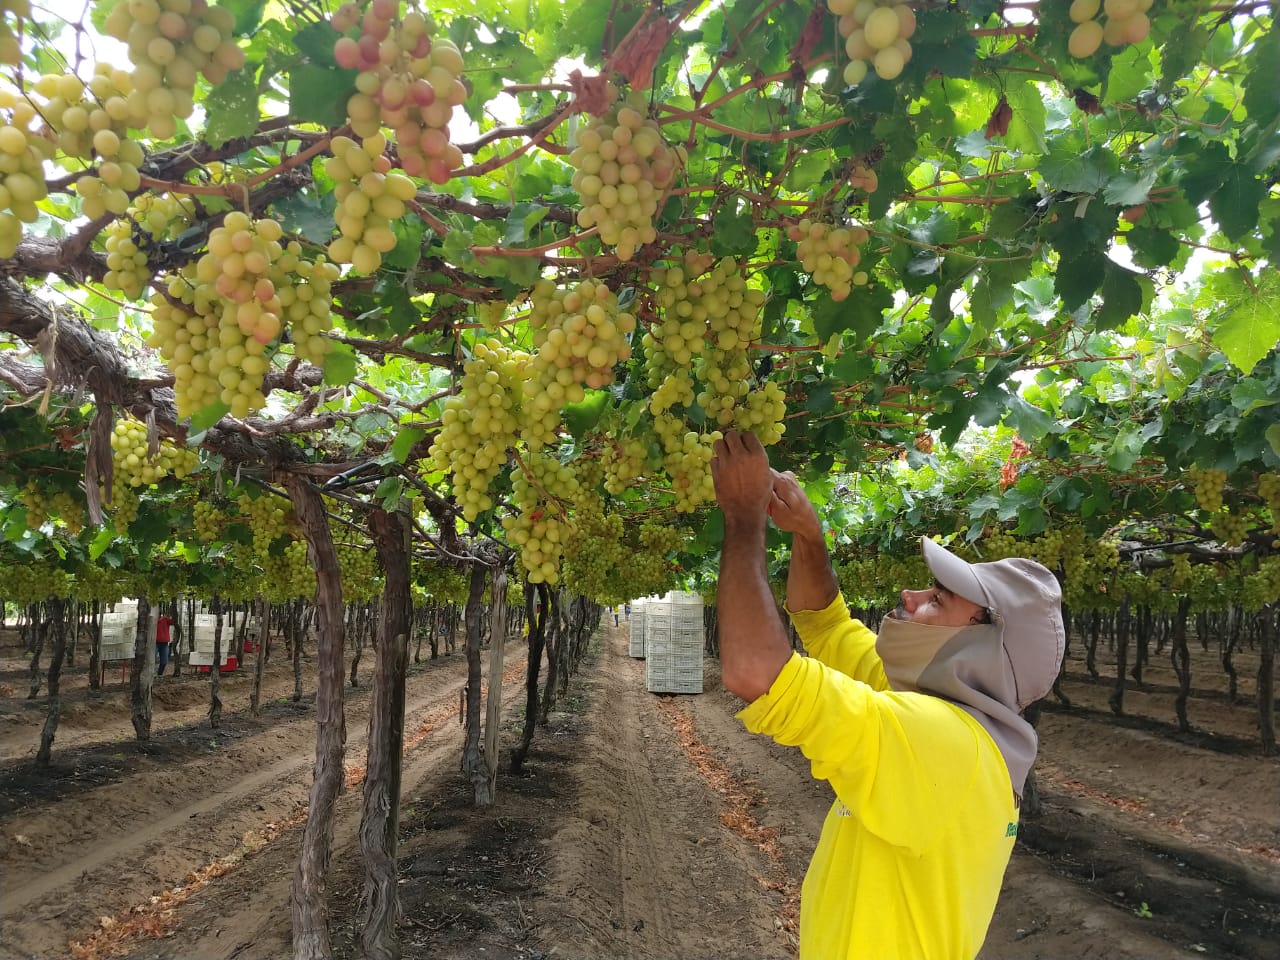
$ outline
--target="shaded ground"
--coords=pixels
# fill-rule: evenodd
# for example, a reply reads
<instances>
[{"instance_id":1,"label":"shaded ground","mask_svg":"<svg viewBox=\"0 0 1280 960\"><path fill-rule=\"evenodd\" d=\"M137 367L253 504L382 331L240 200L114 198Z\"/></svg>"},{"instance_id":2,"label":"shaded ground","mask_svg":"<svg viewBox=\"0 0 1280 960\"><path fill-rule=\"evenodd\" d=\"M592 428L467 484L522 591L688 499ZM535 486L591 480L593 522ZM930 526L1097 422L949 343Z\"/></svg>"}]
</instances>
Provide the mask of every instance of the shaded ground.
<instances>
[{"instance_id":1,"label":"shaded ground","mask_svg":"<svg viewBox=\"0 0 1280 960\"><path fill-rule=\"evenodd\" d=\"M460 655L416 667L410 680L400 857L406 957L791 957L799 883L831 796L798 753L746 734L732 715L741 704L720 689L710 660L703 696L656 696L644 692L644 662L628 658L625 627L609 628L548 727L539 730L524 776L511 776L504 765L524 700L518 679L505 684L504 763L494 809L476 812L457 770L462 740L456 712L465 666ZM57 770L38 775L20 758L0 765L0 834L4 844L0 894L0 957L63 957L107 916L151 926L161 939L118 940L131 958L275 958L289 955L289 884L301 829L287 824L305 800L315 742L310 707L275 700L293 689L288 664L275 664L270 708L258 719L237 712L215 738L200 720L208 685L185 677L162 694L191 704L173 709L151 748L133 746L123 700L56 745ZM1251 686L1242 679L1242 706L1226 703L1213 655L1198 650L1192 736L1175 733L1169 670L1148 668L1149 688L1126 695L1134 718L1117 725L1106 705L1111 682L1089 680L1074 660L1065 688L1074 706L1047 710L1040 721L1045 816L1024 825L983 959L1273 957L1280 930L1280 764L1258 755ZM359 787L353 784L340 803L329 891L338 956L357 956L360 920ZM40 712L10 698L0 700L5 758L24 755L12 739L37 738ZM164 912L148 899L183 882L188 872L230 853L237 862ZM358 689L348 703L348 766L360 765L366 721L365 693ZM223 695L230 706L247 700L247 686Z\"/></svg>"}]
</instances>

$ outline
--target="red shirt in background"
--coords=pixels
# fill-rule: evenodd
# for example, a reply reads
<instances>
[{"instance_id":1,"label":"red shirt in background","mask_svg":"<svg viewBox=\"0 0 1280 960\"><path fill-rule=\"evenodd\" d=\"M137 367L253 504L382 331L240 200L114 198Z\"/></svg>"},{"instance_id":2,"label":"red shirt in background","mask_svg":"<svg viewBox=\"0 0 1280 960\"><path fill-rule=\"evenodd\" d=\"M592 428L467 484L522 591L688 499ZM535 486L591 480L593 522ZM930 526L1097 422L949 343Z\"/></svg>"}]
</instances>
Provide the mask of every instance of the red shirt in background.
<instances>
[{"instance_id":1,"label":"red shirt in background","mask_svg":"<svg viewBox=\"0 0 1280 960\"><path fill-rule=\"evenodd\" d=\"M156 643L161 644L166 644L171 642L170 629L173 622L172 618L167 616L162 616L158 618L157 624Z\"/></svg>"}]
</instances>

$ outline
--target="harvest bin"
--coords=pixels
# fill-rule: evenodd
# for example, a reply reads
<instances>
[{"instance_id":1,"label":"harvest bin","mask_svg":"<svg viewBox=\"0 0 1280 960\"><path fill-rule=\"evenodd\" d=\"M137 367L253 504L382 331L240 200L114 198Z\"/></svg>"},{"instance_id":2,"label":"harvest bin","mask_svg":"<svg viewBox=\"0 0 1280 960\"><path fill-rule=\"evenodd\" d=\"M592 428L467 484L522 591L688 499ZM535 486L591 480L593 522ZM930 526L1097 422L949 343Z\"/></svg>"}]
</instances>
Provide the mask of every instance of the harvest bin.
<instances>
[{"instance_id":1,"label":"harvest bin","mask_svg":"<svg viewBox=\"0 0 1280 960\"><path fill-rule=\"evenodd\" d=\"M703 660L704 634L701 597L696 594L673 592L660 599L645 603L643 642L646 661L646 682L648 691L658 693L701 693L703 688Z\"/></svg>"}]
</instances>

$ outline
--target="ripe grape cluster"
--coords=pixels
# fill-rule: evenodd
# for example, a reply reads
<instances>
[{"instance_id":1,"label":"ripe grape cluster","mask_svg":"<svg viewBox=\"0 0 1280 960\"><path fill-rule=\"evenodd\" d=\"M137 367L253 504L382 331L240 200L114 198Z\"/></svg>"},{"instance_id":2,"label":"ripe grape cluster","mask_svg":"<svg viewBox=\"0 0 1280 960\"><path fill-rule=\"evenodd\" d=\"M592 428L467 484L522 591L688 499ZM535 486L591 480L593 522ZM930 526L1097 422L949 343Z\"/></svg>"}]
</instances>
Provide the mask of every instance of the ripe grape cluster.
<instances>
[{"instance_id":1,"label":"ripe grape cluster","mask_svg":"<svg viewBox=\"0 0 1280 960\"><path fill-rule=\"evenodd\" d=\"M847 298L853 285L865 285L868 278L865 271L854 272L862 257L858 247L867 241L869 235L864 227L835 227L823 222L803 219L788 229L788 237L797 243L797 251L804 269L810 273L816 283L829 288L833 299L838 302Z\"/></svg>"},{"instance_id":2,"label":"ripe grape cluster","mask_svg":"<svg viewBox=\"0 0 1280 960\"><path fill-rule=\"evenodd\" d=\"M1263 474L1258 477L1257 486L1258 493L1266 505L1271 517L1271 532L1280 534L1280 473L1271 472Z\"/></svg>"},{"instance_id":3,"label":"ripe grape cluster","mask_svg":"<svg viewBox=\"0 0 1280 960\"><path fill-rule=\"evenodd\" d=\"M1248 536L1248 526L1246 516L1229 509L1215 512L1210 521L1210 531L1217 540L1229 546L1240 546Z\"/></svg>"},{"instance_id":4,"label":"ripe grape cluster","mask_svg":"<svg viewBox=\"0 0 1280 960\"><path fill-rule=\"evenodd\" d=\"M204 0L130 0L116 5L105 21L105 33L127 44L129 60L135 65L128 101L133 116L147 118L145 125L157 139L168 139L177 133L176 119L190 117L193 111L193 93L198 73L214 85L222 82L230 72L242 68L245 61L244 52L233 42L234 15L227 7L211 6Z\"/></svg>"},{"instance_id":5,"label":"ripe grape cluster","mask_svg":"<svg viewBox=\"0 0 1280 960\"><path fill-rule=\"evenodd\" d=\"M292 540L279 555L267 554L259 558L263 571L263 581L267 598L272 604L281 603L297 598L314 597L316 586L315 572L309 559L306 540Z\"/></svg>"},{"instance_id":6,"label":"ripe grape cluster","mask_svg":"<svg viewBox=\"0 0 1280 960\"><path fill-rule=\"evenodd\" d=\"M371 602L381 595L383 584L382 572L378 563L376 551L370 548L350 543L340 543L335 545L344 598L354 602Z\"/></svg>"},{"instance_id":7,"label":"ripe grape cluster","mask_svg":"<svg viewBox=\"0 0 1280 960\"><path fill-rule=\"evenodd\" d=\"M238 496L236 502L239 514L245 520L253 535L253 545L255 553L262 555L267 553L272 543L288 531L288 512L272 497L266 495L254 497L246 493Z\"/></svg>"},{"instance_id":8,"label":"ripe grape cluster","mask_svg":"<svg viewBox=\"0 0 1280 960\"><path fill-rule=\"evenodd\" d=\"M1092 56L1104 42L1111 46L1139 43L1149 35L1150 21L1147 13L1153 5L1153 0L1095 0L1073 0L1069 9L1069 19L1076 24L1068 38L1068 50L1073 57L1083 59ZM1105 14L1105 22L1098 19L1100 13Z\"/></svg>"},{"instance_id":9,"label":"ripe grape cluster","mask_svg":"<svg viewBox=\"0 0 1280 960\"><path fill-rule=\"evenodd\" d=\"M646 106L642 98L635 94L632 99L620 101L607 115L595 118L578 132L577 142L568 159L575 170L572 181L584 204L577 214L578 224L585 229L597 227L603 243L613 247L620 261L631 261L640 245L654 242L657 234L653 224L658 205L683 162L681 149L668 147L656 122L645 116Z\"/></svg>"},{"instance_id":10,"label":"ripe grape cluster","mask_svg":"<svg viewBox=\"0 0 1280 960\"><path fill-rule=\"evenodd\" d=\"M136 518L140 507L140 500L127 483L117 482L113 478L111 498L106 498L104 488L99 487L100 497L112 519L113 527L118 534L125 535L129 527Z\"/></svg>"},{"instance_id":11,"label":"ripe grape cluster","mask_svg":"<svg viewBox=\"0 0 1280 960\"><path fill-rule=\"evenodd\" d=\"M72 582L68 574L53 562L44 560L15 564L6 564L0 567L0 595L10 602L23 606L56 598L65 598L69 596Z\"/></svg>"},{"instance_id":12,"label":"ripe grape cluster","mask_svg":"<svg viewBox=\"0 0 1280 960\"><path fill-rule=\"evenodd\" d=\"M1242 585L1242 604L1247 612L1255 613L1280 600L1280 555L1273 555L1259 561L1257 571L1245 576Z\"/></svg>"},{"instance_id":13,"label":"ripe grape cluster","mask_svg":"<svg viewBox=\"0 0 1280 960\"><path fill-rule=\"evenodd\" d=\"M42 491L36 481L30 480L18 492L18 500L26 510L28 528L33 530L38 528L51 518L57 518L73 536L78 536L86 525L86 512L84 503L64 489L51 492Z\"/></svg>"},{"instance_id":14,"label":"ripe grape cluster","mask_svg":"<svg viewBox=\"0 0 1280 960\"><path fill-rule=\"evenodd\" d=\"M0 64L16 66L21 62L21 47L14 28L18 21L30 17L31 11L30 0L0 0ZM8 15L12 15L12 22Z\"/></svg>"},{"instance_id":15,"label":"ripe grape cluster","mask_svg":"<svg viewBox=\"0 0 1280 960\"><path fill-rule=\"evenodd\" d=\"M146 193L136 198L126 215L109 223L105 231L106 264L108 269L103 279L104 286L122 292L131 299L140 298L152 276L149 268L149 252L162 242L173 239L196 219L195 205L189 197L181 195Z\"/></svg>"},{"instance_id":16,"label":"ripe grape cluster","mask_svg":"<svg viewBox=\"0 0 1280 960\"><path fill-rule=\"evenodd\" d=\"M502 526L507 539L518 548L520 562L530 583L545 583L553 585L559 582L564 551L573 534L573 528L564 513L564 504L575 504L580 497L581 487L572 467L561 464L548 453L538 451L529 453L523 469L518 465L512 469L512 499L519 513L503 517Z\"/></svg>"},{"instance_id":17,"label":"ripe grape cluster","mask_svg":"<svg viewBox=\"0 0 1280 960\"><path fill-rule=\"evenodd\" d=\"M394 130L400 162L407 174L444 184L462 164L462 152L449 141L449 124L453 108L464 103L469 93L461 80L464 65L460 50L445 37L433 37L435 26L430 18L415 10L400 16L398 0L374 0L362 14L356 3L343 3L332 19L333 27L345 35L359 24L359 37L344 36L335 43L334 56L341 67L358 70L356 90L346 105L351 127L359 137L371 138L385 126Z\"/></svg>"},{"instance_id":18,"label":"ripe grape cluster","mask_svg":"<svg viewBox=\"0 0 1280 960\"><path fill-rule=\"evenodd\" d=\"M131 416L124 416L115 423L110 440L113 456L113 487L117 488L124 484L133 487L155 484L171 475L177 479L182 480L199 466L199 458L195 451L176 446L170 439L162 440L155 456L148 456L148 438L146 425Z\"/></svg>"},{"instance_id":19,"label":"ripe grape cluster","mask_svg":"<svg viewBox=\"0 0 1280 960\"><path fill-rule=\"evenodd\" d=\"M898 0L827 0L828 9L839 18L838 31L845 40L846 53L850 59L844 70L843 77L846 84L856 85L862 82L871 68L884 80L895 80L912 57L912 48L909 39L916 30L916 19L911 7Z\"/></svg>"},{"instance_id":20,"label":"ripe grape cluster","mask_svg":"<svg viewBox=\"0 0 1280 960\"><path fill-rule=\"evenodd\" d=\"M18 91L0 87L0 258L12 257L22 238L22 225L36 222L39 216L37 203L49 194L43 164L55 154L53 141L33 133L39 116L36 107L30 99Z\"/></svg>"},{"instance_id":21,"label":"ripe grape cluster","mask_svg":"<svg viewBox=\"0 0 1280 960\"><path fill-rule=\"evenodd\" d=\"M193 528L197 539L203 543L212 543L218 539L226 515L214 504L206 500L197 500L193 505Z\"/></svg>"},{"instance_id":22,"label":"ripe grape cluster","mask_svg":"<svg viewBox=\"0 0 1280 960\"><path fill-rule=\"evenodd\" d=\"M340 275L337 266L320 257L312 262L301 257L302 247L293 240L282 244L283 232L278 222L268 218L255 221L235 210L210 234L207 254L168 278L165 297L158 293L152 298L154 327L148 344L158 348L174 373L178 415L186 418L219 398L235 417L242 418L266 403L261 387L269 366L270 346L280 335L285 321L291 322L296 356L318 364L330 346L323 334L331 325L331 284Z\"/></svg>"},{"instance_id":23,"label":"ripe grape cluster","mask_svg":"<svg viewBox=\"0 0 1280 960\"><path fill-rule=\"evenodd\" d=\"M325 162L325 171L335 182L336 222L340 235L329 244L328 253L336 262L352 264L357 272L371 274L379 269L382 256L395 248L397 239L391 224L404 216L407 202L415 196L416 189L409 177L391 172L391 162L385 155L387 141L384 135L376 131L358 144L346 136L335 137L332 143L333 157Z\"/></svg>"},{"instance_id":24,"label":"ripe grape cluster","mask_svg":"<svg viewBox=\"0 0 1280 960\"><path fill-rule=\"evenodd\" d=\"M1214 469L1193 469L1187 471L1187 475L1194 485L1194 495L1199 507L1211 513L1216 513L1221 510L1223 503L1222 495L1226 484L1227 476L1225 471Z\"/></svg>"},{"instance_id":25,"label":"ripe grape cluster","mask_svg":"<svg viewBox=\"0 0 1280 960\"><path fill-rule=\"evenodd\" d=\"M538 393L547 395L558 409L565 401L576 402L568 390L576 384L598 389L613 383L615 365L630 358L631 348L627 337L635 330L636 320L633 314L619 309L617 295L602 281L586 279L567 289L558 287L549 279L542 279L532 290L529 320L537 353L533 367L538 377ZM581 391L574 391L574 395L579 401Z\"/></svg>"},{"instance_id":26,"label":"ripe grape cluster","mask_svg":"<svg viewBox=\"0 0 1280 960\"><path fill-rule=\"evenodd\" d=\"M437 469L451 473L454 496L468 522L493 506L488 487L506 463L508 448L515 444L519 434L519 400L530 358L522 352L509 350L496 340L489 340L475 345L472 359L465 363L458 393L445 401L441 417L442 425L431 446L429 455Z\"/></svg>"},{"instance_id":27,"label":"ripe grape cluster","mask_svg":"<svg viewBox=\"0 0 1280 960\"><path fill-rule=\"evenodd\" d=\"M626 540L622 516L607 511L600 496L593 491L587 491L575 502L573 532L564 550L563 578L566 585L572 592L605 605L614 605L630 598L628 591L629 570L633 552Z\"/></svg>"},{"instance_id":28,"label":"ripe grape cluster","mask_svg":"<svg viewBox=\"0 0 1280 960\"><path fill-rule=\"evenodd\" d=\"M604 471L604 486L607 492L615 496L620 496L631 486L633 482L644 474L647 466L648 444L644 439L636 436L629 436L618 439L605 447L601 460Z\"/></svg>"}]
</instances>

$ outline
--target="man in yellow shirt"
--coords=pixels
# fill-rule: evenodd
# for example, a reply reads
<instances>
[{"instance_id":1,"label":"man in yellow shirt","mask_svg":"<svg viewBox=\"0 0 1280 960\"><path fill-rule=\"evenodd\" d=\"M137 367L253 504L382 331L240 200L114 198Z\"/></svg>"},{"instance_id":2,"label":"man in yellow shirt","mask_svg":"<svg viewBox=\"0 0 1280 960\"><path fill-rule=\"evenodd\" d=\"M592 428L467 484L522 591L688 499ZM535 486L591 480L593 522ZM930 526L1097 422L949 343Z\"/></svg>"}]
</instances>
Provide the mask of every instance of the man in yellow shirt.
<instances>
[{"instance_id":1,"label":"man in yellow shirt","mask_svg":"<svg viewBox=\"0 0 1280 960\"><path fill-rule=\"evenodd\" d=\"M922 550L936 584L924 590L903 590L900 606L883 621L878 636L850 616L830 565L818 515L792 475L773 472L756 437L730 431L716 445L711 471L726 523L717 598L724 686L750 703L739 715L748 729L803 750L815 777L830 782L836 796L804 880L801 899L800 956L804 960L973 960L984 941L1016 835L1019 797L1036 751L1036 735L1019 711L1047 693L1059 669L1065 642L1059 583L1049 570L1029 559L970 564L926 538ZM768 584L764 535L768 515L793 537L786 606L809 656L792 651Z\"/></svg>"}]
</instances>

